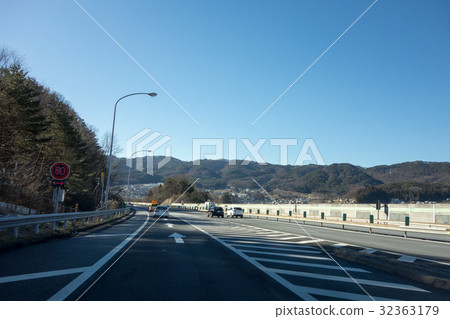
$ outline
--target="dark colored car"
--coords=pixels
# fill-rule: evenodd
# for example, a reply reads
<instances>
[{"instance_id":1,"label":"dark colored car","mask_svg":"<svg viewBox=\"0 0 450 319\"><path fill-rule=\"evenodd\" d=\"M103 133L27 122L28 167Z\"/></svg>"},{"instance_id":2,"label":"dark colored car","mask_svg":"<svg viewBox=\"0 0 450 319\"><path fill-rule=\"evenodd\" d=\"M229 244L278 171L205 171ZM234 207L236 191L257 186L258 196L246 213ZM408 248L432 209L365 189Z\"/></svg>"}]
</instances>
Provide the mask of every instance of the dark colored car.
<instances>
[{"instance_id":1,"label":"dark colored car","mask_svg":"<svg viewBox=\"0 0 450 319\"><path fill-rule=\"evenodd\" d=\"M223 219L224 215L224 211L222 207L215 207L211 209L210 209L207 216L210 217L215 217L213 216L222 217Z\"/></svg>"}]
</instances>

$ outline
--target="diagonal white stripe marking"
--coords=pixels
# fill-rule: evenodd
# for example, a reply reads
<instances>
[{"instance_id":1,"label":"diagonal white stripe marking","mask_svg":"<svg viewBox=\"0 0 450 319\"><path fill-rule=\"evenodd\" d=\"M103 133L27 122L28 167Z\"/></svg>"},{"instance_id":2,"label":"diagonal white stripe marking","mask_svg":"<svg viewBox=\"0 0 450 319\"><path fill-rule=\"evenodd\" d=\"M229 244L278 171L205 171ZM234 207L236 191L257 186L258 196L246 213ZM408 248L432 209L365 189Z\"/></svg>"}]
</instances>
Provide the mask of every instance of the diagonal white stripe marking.
<instances>
[{"instance_id":1,"label":"diagonal white stripe marking","mask_svg":"<svg viewBox=\"0 0 450 319\"><path fill-rule=\"evenodd\" d=\"M43 272L26 274L10 276L2 277L0 279L0 284L3 283L13 282L20 281L50 277L65 275L84 272L88 267L78 267L80 268L75 268L59 270Z\"/></svg>"},{"instance_id":2,"label":"diagonal white stripe marking","mask_svg":"<svg viewBox=\"0 0 450 319\"><path fill-rule=\"evenodd\" d=\"M350 244L340 243L336 244L331 245L331 246L335 247L339 247L352 246Z\"/></svg>"},{"instance_id":3,"label":"diagonal white stripe marking","mask_svg":"<svg viewBox=\"0 0 450 319\"><path fill-rule=\"evenodd\" d=\"M377 249L365 248L367 249L362 250L361 252L367 253L368 254L372 254L378 251Z\"/></svg>"},{"instance_id":4,"label":"diagonal white stripe marking","mask_svg":"<svg viewBox=\"0 0 450 319\"><path fill-rule=\"evenodd\" d=\"M297 243L302 244L316 243L325 241L327 240L321 239L313 239L311 240L301 241Z\"/></svg>"},{"instance_id":5,"label":"diagonal white stripe marking","mask_svg":"<svg viewBox=\"0 0 450 319\"><path fill-rule=\"evenodd\" d=\"M310 249L318 251L318 248L310 246L301 246L293 244L286 244L278 243L266 242L250 240L244 240L229 238L227 238L223 240L229 243L238 243L249 244L268 245L273 246L286 247L304 249Z\"/></svg>"},{"instance_id":6,"label":"diagonal white stripe marking","mask_svg":"<svg viewBox=\"0 0 450 319\"><path fill-rule=\"evenodd\" d=\"M281 251L287 251L304 253L315 254L321 254L321 252L319 251L310 250L294 249L286 248L270 247L264 246L252 245L240 244L230 243L233 247L237 246L239 247L252 248L263 249Z\"/></svg>"},{"instance_id":7,"label":"diagonal white stripe marking","mask_svg":"<svg viewBox=\"0 0 450 319\"><path fill-rule=\"evenodd\" d=\"M414 261L418 258L411 256L404 255L399 258L396 260L410 263L414 263Z\"/></svg>"},{"instance_id":8,"label":"diagonal white stripe marking","mask_svg":"<svg viewBox=\"0 0 450 319\"><path fill-rule=\"evenodd\" d=\"M361 301L372 301L375 299L377 301L396 301L398 300L379 297L373 297L374 299L373 299L369 296L361 294L352 293L341 291L329 290L317 288L309 287L302 286L302 287L297 286L299 290L303 290L308 292L309 294L326 296L335 298L352 300Z\"/></svg>"},{"instance_id":9,"label":"diagonal white stripe marking","mask_svg":"<svg viewBox=\"0 0 450 319\"><path fill-rule=\"evenodd\" d=\"M255 260L259 261L275 263L288 264L290 265L301 266L320 268L326 269L341 270L342 270L340 267L332 265L326 265L324 264L312 263L296 262L284 260L274 259L264 258L260 258L256 257ZM366 273L370 273L370 272L359 268L347 267L342 267L346 270L349 271Z\"/></svg>"},{"instance_id":10,"label":"diagonal white stripe marking","mask_svg":"<svg viewBox=\"0 0 450 319\"><path fill-rule=\"evenodd\" d=\"M270 252L266 252L251 250L243 250L245 249L241 250L240 251L246 254L250 253L266 255L277 256L293 258L309 259L320 260L328 261L332 262L332 260L326 257L311 256L307 255L295 254L289 254Z\"/></svg>"},{"instance_id":11,"label":"diagonal white stripe marking","mask_svg":"<svg viewBox=\"0 0 450 319\"><path fill-rule=\"evenodd\" d=\"M320 279L326 280L343 282L354 283L354 282L351 278L313 273L305 272L301 272L288 270L278 269L273 269L271 270L279 274L283 274L304 277ZM399 284L395 283L378 281L362 279L354 278L358 283L363 285L380 286L386 288L390 288L422 292L429 292L429 291L410 285Z\"/></svg>"}]
</instances>

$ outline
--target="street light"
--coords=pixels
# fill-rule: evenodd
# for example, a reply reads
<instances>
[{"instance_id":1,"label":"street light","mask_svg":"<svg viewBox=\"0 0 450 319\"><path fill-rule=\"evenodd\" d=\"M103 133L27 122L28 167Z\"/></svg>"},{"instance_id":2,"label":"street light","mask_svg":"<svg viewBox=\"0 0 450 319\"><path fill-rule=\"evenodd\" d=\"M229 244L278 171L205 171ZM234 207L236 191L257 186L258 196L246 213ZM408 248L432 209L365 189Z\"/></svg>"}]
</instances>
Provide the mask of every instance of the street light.
<instances>
[{"instance_id":1,"label":"street light","mask_svg":"<svg viewBox=\"0 0 450 319\"><path fill-rule=\"evenodd\" d=\"M131 168L133 161L132 163L133 156L137 153L145 151L146 153L146 157L148 156L147 153L150 150L138 150L132 154L130 158L131 158L131 165L129 166L128 177L127 190L128 194L127 198L127 202L130 203L130 174Z\"/></svg>"},{"instance_id":2,"label":"street light","mask_svg":"<svg viewBox=\"0 0 450 319\"><path fill-rule=\"evenodd\" d=\"M105 210L109 209L108 208L108 198L110 182L110 176L112 153L113 145L114 131L115 125L116 109L118 102L127 97L135 95L148 95L152 97L154 97L158 94L153 92L151 93L134 93L126 95L118 99L115 104L114 109L112 132L110 146L110 150L108 167L107 184L105 196Z\"/></svg>"}]
</instances>

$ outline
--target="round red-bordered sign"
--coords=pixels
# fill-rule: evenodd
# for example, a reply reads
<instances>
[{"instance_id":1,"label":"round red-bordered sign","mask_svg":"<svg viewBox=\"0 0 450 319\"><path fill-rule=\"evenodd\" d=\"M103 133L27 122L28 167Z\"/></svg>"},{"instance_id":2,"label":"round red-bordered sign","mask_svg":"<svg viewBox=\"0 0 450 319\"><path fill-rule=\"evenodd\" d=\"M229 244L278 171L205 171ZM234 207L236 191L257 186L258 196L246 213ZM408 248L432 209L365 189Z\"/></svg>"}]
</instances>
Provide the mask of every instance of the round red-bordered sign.
<instances>
[{"instance_id":1,"label":"round red-bordered sign","mask_svg":"<svg viewBox=\"0 0 450 319\"><path fill-rule=\"evenodd\" d=\"M62 162L57 162L52 165L50 170L51 176L55 179L61 180L65 179L69 176L70 172L70 168L69 167L66 163Z\"/></svg>"}]
</instances>

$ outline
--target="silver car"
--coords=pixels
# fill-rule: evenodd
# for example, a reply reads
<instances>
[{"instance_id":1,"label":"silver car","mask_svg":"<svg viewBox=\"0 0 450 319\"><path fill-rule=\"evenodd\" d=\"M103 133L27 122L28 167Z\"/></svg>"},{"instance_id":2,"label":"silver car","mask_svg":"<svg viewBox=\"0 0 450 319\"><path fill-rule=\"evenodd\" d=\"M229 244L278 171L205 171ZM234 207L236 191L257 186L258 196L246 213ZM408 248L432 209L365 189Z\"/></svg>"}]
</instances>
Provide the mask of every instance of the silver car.
<instances>
[{"instance_id":1,"label":"silver car","mask_svg":"<svg viewBox=\"0 0 450 319\"><path fill-rule=\"evenodd\" d=\"M231 207L227 209L226 214L227 218L231 216L232 217L238 217L243 218L243 212L242 208L238 207Z\"/></svg>"},{"instance_id":2,"label":"silver car","mask_svg":"<svg viewBox=\"0 0 450 319\"><path fill-rule=\"evenodd\" d=\"M160 205L162 206L158 206L154 209L154 213L153 217L155 218L160 217L164 217L169 218L170 216L169 212L170 208L170 206L164 206Z\"/></svg>"}]
</instances>

